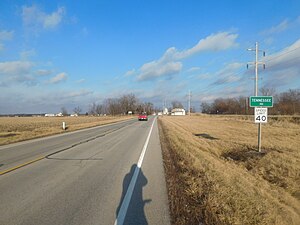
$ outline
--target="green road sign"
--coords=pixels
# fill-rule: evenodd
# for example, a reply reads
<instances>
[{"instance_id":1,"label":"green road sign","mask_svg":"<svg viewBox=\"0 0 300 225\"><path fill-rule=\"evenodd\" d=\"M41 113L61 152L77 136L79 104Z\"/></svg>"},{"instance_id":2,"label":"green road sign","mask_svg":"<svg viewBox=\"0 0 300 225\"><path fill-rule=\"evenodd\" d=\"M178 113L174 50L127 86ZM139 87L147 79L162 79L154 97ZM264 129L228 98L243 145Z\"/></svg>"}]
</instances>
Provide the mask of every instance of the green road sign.
<instances>
[{"instance_id":1,"label":"green road sign","mask_svg":"<svg viewBox=\"0 0 300 225\"><path fill-rule=\"evenodd\" d=\"M271 96L250 96L250 107L273 107L273 97Z\"/></svg>"}]
</instances>

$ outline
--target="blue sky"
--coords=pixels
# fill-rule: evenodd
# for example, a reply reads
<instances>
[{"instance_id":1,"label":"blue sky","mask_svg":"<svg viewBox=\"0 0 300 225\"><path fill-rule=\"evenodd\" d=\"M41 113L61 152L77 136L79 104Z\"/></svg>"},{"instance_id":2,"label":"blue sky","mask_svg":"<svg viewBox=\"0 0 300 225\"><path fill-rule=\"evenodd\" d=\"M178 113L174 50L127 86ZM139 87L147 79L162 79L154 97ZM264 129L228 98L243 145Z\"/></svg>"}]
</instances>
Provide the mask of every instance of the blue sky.
<instances>
[{"instance_id":1,"label":"blue sky","mask_svg":"<svg viewBox=\"0 0 300 225\"><path fill-rule=\"evenodd\" d=\"M254 71L253 66L246 70L246 63L254 60L254 53L246 50L255 47L255 42L259 42L259 48L266 51L266 56L258 59L266 63L266 70L259 69L259 87L275 88L278 93L291 89L300 89L300 1L293 0L245 1L230 0L218 1L72 1L24 1L0 0L0 114L13 113L55 113L65 106L70 113L77 105L86 111L93 102L100 103L106 98L113 98L132 93L142 100L152 102L159 108L164 100L170 103L175 100L180 101L186 106L188 90L192 91L192 106L199 110L200 102L209 101L219 97L253 96L253 81Z\"/></svg>"}]
</instances>

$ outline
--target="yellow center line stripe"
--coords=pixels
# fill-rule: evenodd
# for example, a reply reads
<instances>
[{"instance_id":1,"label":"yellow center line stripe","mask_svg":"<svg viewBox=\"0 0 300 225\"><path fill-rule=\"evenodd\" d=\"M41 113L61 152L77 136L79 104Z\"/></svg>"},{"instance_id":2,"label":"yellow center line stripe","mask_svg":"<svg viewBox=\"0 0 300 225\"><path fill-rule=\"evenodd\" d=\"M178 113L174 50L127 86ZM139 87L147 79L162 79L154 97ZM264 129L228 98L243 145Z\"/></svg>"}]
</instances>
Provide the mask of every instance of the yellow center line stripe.
<instances>
[{"instance_id":1,"label":"yellow center line stripe","mask_svg":"<svg viewBox=\"0 0 300 225\"><path fill-rule=\"evenodd\" d=\"M44 156L37 158L28 162L24 163L14 167L0 172L0 176L15 170L30 164L36 162L45 158L45 156Z\"/></svg>"}]
</instances>

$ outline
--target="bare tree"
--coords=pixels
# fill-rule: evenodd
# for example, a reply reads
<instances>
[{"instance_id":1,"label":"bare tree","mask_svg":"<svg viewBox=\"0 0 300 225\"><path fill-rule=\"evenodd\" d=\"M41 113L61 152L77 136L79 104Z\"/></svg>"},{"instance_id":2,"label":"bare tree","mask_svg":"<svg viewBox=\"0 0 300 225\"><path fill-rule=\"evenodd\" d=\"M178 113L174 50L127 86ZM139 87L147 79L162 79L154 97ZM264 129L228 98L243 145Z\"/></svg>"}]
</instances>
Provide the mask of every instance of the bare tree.
<instances>
[{"instance_id":1,"label":"bare tree","mask_svg":"<svg viewBox=\"0 0 300 225\"><path fill-rule=\"evenodd\" d=\"M276 96L276 101L275 108L279 114L295 114L300 113L300 89L295 89L297 90L290 89L289 91L281 93L281 94Z\"/></svg>"},{"instance_id":2,"label":"bare tree","mask_svg":"<svg viewBox=\"0 0 300 225\"><path fill-rule=\"evenodd\" d=\"M181 102L179 101L173 101L171 102L173 110L175 108L184 108Z\"/></svg>"},{"instance_id":3,"label":"bare tree","mask_svg":"<svg viewBox=\"0 0 300 225\"><path fill-rule=\"evenodd\" d=\"M68 115L67 109L64 107L62 107L61 110L62 115L64 116Z\"/></svg>"},{"instance_id":4,"label":"bare tree","mask_svg":"<svg viewBox=\"0 0 300 225\"><path fill-rule=\"evenodd\" d=\"M134 110L136 107L138 101L134 94L127 94L129 95L124 95L121 97L120 97L119 101L122 113L128 113L128 111L134 111Z\"/></svg>"},{"instance_id":5,"label":"bare tree","mask_svg":"<svg viewBox=\"0 0 300 225\"><path fill-rule=\"evenodd\" d=\"M202 101L201 106L202 113L207 113L208 114L212 113L211 104L204 102L203 103Z\"/></svg>"},{"instance_id":6,"label":"bare tree","mask_svg":"<svg viewBox=\"0 0 300 225\"><path fill-rule=\"evenodd\" d=\"M74 108L73 111L75 114L79 115L82 111L82 109L78 106Z\"/></svg>"},{"instance_id":7,"label":"bare tree","mask_svg":"<svg viewBox=\"0 0 300 225\"><path fill-rule=\"evenodd\" d=\"M140 103L136 106L136 110L134 110L138 113L146 112L148 114L152 114L155 110L154 111L154 107L153 103L149 102L144 102L146 103Z\"/></svg>"},{"instance_id":8,"label":"bare tree","mask_svg":"<svg viewBox=\"0 0 300 225\"><path fill-rule=\"evenodd\" d=\"M271 87L273 88L262 87L261 89L260 87L260 93L264 96L272 96L276 94L276 92L275 88Z\"/></svg>"},{"instance_id":9,"label":"bare tree","mask_svg":"<svg viewBox=\"0 0 300 225\"><path fill-rule=\"evenodd\" d=\"M96 111L96 107L97 107L96 103L92 103L92 105L90 105L89 109L88 114L92 115L96 115L97 114Z\"/></svg>"},{"instance_id":10,"label":"bare tree","mask_svg":"<svg viewBox=\"0 0 300 225\"><path fill-rule=\"evenodd\" d=\"M202 113L221 114L253 114L253 108L249 106L248 97L242 97L237 98L220 98L216 99L211 103L201 103ZM300 89L291 89L288 91L284 92L275 95L274 101L274 106L269 109L270 114L276 114L287 115L300 114ZM268 89L270 88L264 88L260 90L263 95L273 95L276 93L274 88Z\"/></svg>"},{"instance_id":11,"label":"bare tree","mask_svg":"<svg viewBox=\"0 0 300 225\"><path fill-rule=\"evenodd\" d=\"M104 106L101 104L92 103L92 105L90 105L89 110L88 114L89 113L91 115L98 116L96 115L104 114Z\"/></svg>"},{"instance_id":12,"label":"bare tree","mask_svg":"<svg viewBox=\"0 0 300 225\"><path fill-rule=\"evenodd\" d=\"M97 105L96 106L95 111L97 115L103 114L103 105L99 104Z\"/></svg>"},{"instance_id":13,"label":"bare tree","mask_svg":"<svg viewBox=\"0 0 300 225\"><path fill-rule=\"evenodd\" d=\"M120 106L120 102L119 99L114 98L110 98L105 100L105 104L107 113L114 116L115 115L121 114L122 112L122 110Z\"/></svg>"},{"instance_id":14,"label":"bare tree","mask_svg":"<svg viewBox=\"0 0 300 225\"><path fill-rule=\"evenodd\" d=\"M145 103L144 104L144 111L148 114L152 114L154 111L154 107L152 103L148 102L147 102Z\"/></svg>"},{"instance_id":15,"label":"bare tree","mask_svg":"<svg viewBox=\"0 0 300 225\"><path fill-rule=\"evenodd\" d=\"M246 110L245 101L245 97L241 97L237 98L225 98L227 99L221 98L215 99L213 103L210 104L205 102L201 104L202 111L203 113L220 114L243 114Z\"/></svg>"}]
</instances>

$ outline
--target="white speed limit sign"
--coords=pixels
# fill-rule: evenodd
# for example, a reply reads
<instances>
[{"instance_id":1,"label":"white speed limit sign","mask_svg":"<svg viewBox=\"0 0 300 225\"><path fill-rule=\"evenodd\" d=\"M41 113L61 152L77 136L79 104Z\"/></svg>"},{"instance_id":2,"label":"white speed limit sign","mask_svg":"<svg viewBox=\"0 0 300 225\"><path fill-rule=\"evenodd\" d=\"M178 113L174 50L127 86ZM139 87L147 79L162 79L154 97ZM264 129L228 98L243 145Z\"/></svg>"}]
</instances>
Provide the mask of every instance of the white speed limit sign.
<instances>
[{"instance_id":1,"label":"white speed limit sign","mask_svg":"<svg viewBox=\"0 0 300 225\"><path fill-rule=\"evenodd\" d=\"M267 117L268 113L267 108L265 108L255 107L255 123L267 123Z\"/></svg>"}]
</instances>

